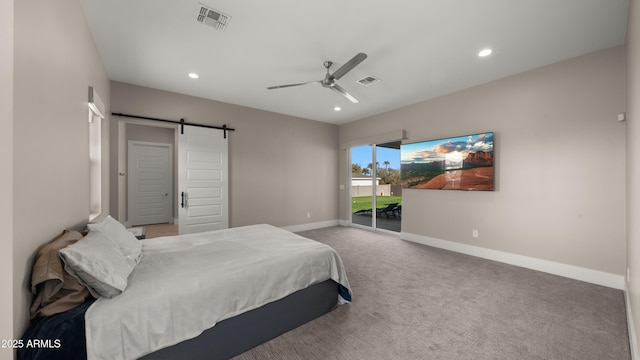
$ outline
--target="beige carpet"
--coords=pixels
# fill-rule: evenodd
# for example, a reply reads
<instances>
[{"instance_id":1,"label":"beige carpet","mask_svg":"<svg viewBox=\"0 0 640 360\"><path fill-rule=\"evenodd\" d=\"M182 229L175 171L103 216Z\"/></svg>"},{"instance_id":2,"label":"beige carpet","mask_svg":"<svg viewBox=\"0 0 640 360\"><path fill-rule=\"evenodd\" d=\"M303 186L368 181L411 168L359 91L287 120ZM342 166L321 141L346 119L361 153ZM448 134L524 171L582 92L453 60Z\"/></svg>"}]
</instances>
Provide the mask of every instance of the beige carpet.
<instances>
[{"instance_id":1,"label":"beige carpet","mask_svg":"<svg viewBox=\"0 0 640 360\"><path fill-rule=\"evenodd\" d=\"M623 291L612 289L403 241L395 237L347 227L334 227L303 232L302 235L328 244L338 251L343 259L354 295L353 302L236 357L235 360L268 359L558 359L593 360L610 359L630 359Z\"/></svg>"}]
</instances>

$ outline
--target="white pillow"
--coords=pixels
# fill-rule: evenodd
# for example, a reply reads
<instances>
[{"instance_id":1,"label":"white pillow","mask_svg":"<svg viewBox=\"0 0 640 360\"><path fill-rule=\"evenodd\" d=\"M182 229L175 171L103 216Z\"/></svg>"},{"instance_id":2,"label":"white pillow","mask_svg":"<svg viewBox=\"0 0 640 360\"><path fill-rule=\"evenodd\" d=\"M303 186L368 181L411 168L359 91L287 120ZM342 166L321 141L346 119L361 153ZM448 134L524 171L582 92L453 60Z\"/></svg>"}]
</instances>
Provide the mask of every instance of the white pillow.
<instances>
[{"instance_id":1,"label":"white pillow","mask_svg":"<svg viewBox=\"0 0 640 360\"><path fill-rule=\"evenodd\" d=\"M89 289L90 293L96 298L101 296L111 298L121 293L127 287L127 280L135 265L134 261L124 256L116 244L100 232L90 231L88 235L75 243L59 251L59 255L64 262L66 271Z\"/></svg>"},{"instance_id":2,"label":"white pillow","mask_svg":"<svg viewBox=\"0 0 640 360\"><path fill-rule=\"evenodd\" d=\"M96 231L101 233L118 245L122 252L126 257L134 260L136 264L139 263L142 257L142 242L140 241L118 221L114 219L109 215L106 219L99 223L89 224L86 226L92 231Z\"/></svg>"}]
</instances>

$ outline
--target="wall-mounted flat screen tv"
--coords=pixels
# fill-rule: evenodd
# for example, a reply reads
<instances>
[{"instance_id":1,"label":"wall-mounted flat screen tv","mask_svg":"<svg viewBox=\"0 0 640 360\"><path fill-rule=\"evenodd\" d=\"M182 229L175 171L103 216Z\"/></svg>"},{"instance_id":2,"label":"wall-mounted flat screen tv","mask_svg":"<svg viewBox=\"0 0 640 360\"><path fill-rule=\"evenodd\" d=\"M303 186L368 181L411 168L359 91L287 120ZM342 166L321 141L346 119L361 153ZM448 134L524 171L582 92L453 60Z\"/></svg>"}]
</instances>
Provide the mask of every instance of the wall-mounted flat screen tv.
<instances>
[{"instance_id":1,"label":"wall-mounted flat screen tv","mask_svg":"<svg viewBox=\"0 0 640 360\"><path fill-rule=\"evenodd\" d=\"M411 143L401 145L401 184L403 188L420 189L467 190L494 191L494 132L486 132L477 134L434 140Z\"/></svg>"}]
</instances>

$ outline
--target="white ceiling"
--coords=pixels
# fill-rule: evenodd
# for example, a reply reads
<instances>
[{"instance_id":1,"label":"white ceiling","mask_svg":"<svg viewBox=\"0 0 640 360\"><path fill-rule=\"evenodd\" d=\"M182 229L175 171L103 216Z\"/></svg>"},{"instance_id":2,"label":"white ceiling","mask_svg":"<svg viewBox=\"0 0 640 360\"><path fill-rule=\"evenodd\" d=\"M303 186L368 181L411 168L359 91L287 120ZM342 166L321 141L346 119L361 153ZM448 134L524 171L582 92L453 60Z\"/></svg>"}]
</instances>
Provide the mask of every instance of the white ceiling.
<instances>
[{"instance_id":1,"label":"white ceiling","mask_svg":"<svg viewBox=\"0 0 640 360\"><path fill-rule=\"evenodd\" d=\"M624 43L628 0L395 0L335 0L313 1L287 0L167 0L81 0L89 26L110 79L320 121L339 124L353 121L573 57ZM361 102L355 104L318 84L267 91L267 86L321 80L325 73L323 61L332 60L335 70L359 52L365 52L369 57L337 82ZM232 16L225 31L220 31L195 21L201 4ZM367 88L355 81L370 75L382 80ZM480 58L477 54L485 46L494 49L492 56ZM186 75L192 71L201 77L195 80ZM333 111L339 105L343 111Z\"/></svg>"}]
</instances>

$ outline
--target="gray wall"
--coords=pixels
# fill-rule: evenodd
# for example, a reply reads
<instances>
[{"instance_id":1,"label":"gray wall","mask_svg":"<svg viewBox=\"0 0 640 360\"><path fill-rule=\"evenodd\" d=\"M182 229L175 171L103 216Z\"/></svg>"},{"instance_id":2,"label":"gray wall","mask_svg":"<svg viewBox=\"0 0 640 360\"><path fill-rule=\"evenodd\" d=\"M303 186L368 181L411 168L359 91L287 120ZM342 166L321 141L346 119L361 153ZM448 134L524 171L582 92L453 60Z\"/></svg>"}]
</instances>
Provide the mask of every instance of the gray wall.
<instances>
[{"instance_id":1,"label":"gray wall","mask_svg":"<svg viewBox=\"0 0 640 360\"><path fill-rule=\"evenodd\" d=\"M161 128L150 126L146 126L134 124L128 124L126 127L126 133L127 141L138 141L151 142L175 145L175 139L174 130L166 128Z\"/></svg>"},{"instance_id":2,"label":"gray wall","mask_svg":"<svg viewBox=\"0 0 640 360\"><path fill-rule=\"evenodd\" d=\"M14 338L19 337L26 326L31 297L28 291L33 254L38 246L58 235L66 228L83 227L88 220L90 203L89 178L88 87L93 86L109 108L110 85L78 0L45 1L21 0L14 2L14 47L13 188L13 310ZM108 118L103 123L103 214L108 214Z\"/></svg>"},{"instance_id":3,"label":"gray wall","mask_svg":"<svg viewBox=\"0 0 640 360\"><path fill-rule=\"evenodd\" d=\"M0 244L3 250L0 254L0 284L11 284L10 291L1 291L0 296L0 319L4 319L0 323L0 339L8 339L15 338L13 316L14 312L13 287L14 282L13 271L13 251L14 247L13 228L13 171L7 169L13 169L13 89L14 77L13 73L14 39L13 34L14 14L13 1L1 1L0 6L0 129L0 167L6 171L0 172L0 198L4 200L0 202L0 226L3 230L3 235L0 239ZM13 359L13 351L0 351L0 360Z\"/></svg>"},{"instance_id":4,"label":"gray wall","mask_svg":"<svg viewBox=\"0 0 640 360\"><path fill-rule=\"evenodd\" d=\"M630 272L630 280L628 284L628 290L630 295L631 311L634 326L632 330L633 340L637 345L640 322L640 220L640 170L640 113L640 0L631 0L629 9L628 28L626 41L627 45L626 51L627 77L626 108L627 142L627 260Z\"/></svg>"},{"instance_id":5,"label":"gray wall","mask_svg":"<svg viewBox=\"0 0 640 360\"><path fill-rule=\"evenodd\" d=\"M355 145L359 139L379 136L380 142L398 140L377 135L406 130L406 143L488 131L495 131L496 192L480 192L404 189L402 231L411 234L476 246L620 275L625 273L625 123L616 121L616 114L624 112L624 48L617 47L552 65L362 120L340 126L340 143ZM341 181L348 179L347 150L342 150L340 159ZM340 191L340 217L347 220L348 193ZM479 229L479 239L472 238L472 229Z\"/></svg>"},{"instance_id":6,"label":"gray wall","mask_svg":"<svg viewBox=\"0 0 640 360\"><path fill-rule=\"evenodd\" d=\"M224 124L237 130L229 134L230 181L230 227L259 223L267 223L277 226L290 226L338 220L338 170L336 165L338 161L338 126L244 107L220 102L112 81L111 103L113 112L176 120L183 118L188 122L220 126ZM121 205L116 182L112 181L111 206L114 210ZM111 174L118 173L116 158L112 151ZM111 149L117 149L117 137L111 136ZM123 118L113 117L117 121ZM310 193L309 188L316 189Z\"/></svg>"}]
</instances>

